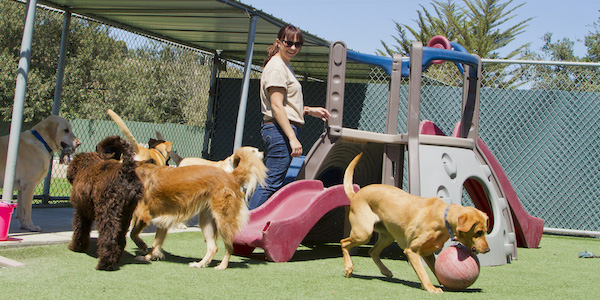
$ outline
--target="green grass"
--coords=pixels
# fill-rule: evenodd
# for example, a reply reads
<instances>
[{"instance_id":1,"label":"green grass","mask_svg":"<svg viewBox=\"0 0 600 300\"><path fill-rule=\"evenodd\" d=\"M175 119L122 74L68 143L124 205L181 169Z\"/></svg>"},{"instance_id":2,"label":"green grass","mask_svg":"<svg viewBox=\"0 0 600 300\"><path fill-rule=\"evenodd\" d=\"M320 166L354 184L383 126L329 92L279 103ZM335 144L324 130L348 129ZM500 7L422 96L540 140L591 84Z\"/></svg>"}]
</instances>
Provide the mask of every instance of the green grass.
<instances>
[{"instance_id":1,"label":"green grass","mask_svg":"<svg viewBox=\"0 0 600 300\"><path fill-rule=\"evenodd\" d=\"M50 195L57 197L66 197L70 196L71 186L66 178L54 178L51 180L50 191ZM43 181L38 185L36 186L35 190L34 195L39 195L43 194L44 181ZM18 190L13 191L13 195L17 195ZM0 186L0 192L2 189Z\"/></svg>"},{"instance_id":2,"label":"green grass","mask_svg":"<svg viewBox=\"0 0 600 300\"><path fill-rule=\"evenodd\" d=\"M134 244L128 239L127 253L122 257L120 270L113 272L96 271L95 249L90 249L87 253L75 253L68 250L66 244L0 249L0 255L25 263L26 267L0 268L0 285L3 299L263 299L389 299L393 298L412 299L597 299L600 292L598 283L600 259L588 258L578 258L578 254L586 250L600 253L600 239L544 236L539 249L518 249L518 259L507 265L482 268L478 279L470 289L459 292L447 291L441 295L431 295L422 290L415 274L406 261L399 259L384 259L384 263L394 272L394 277L389 279L382 276L366 253L367 248L361 248L353 258L355 265L355 275L351 278L343 277L343 262L338 245L332 244L313 249L301 247L290 263L275 263L234 256L227 270L201 269L189 268L187 263L199 260L205 251L205 245L200 232L170 234L165 242L166 260L147 264L135 261ZM222 244L216 258L217 262L222 258L223 248ZM150 242L152 236L144 236L145 241Z\"/></svg>"},{"instance_id":3,"label":"green grass","mask_svg":"<svg viewBox=\"0 0 600 300\"><path fill-rule=\"evenodd\" d=\"M66 178L52 178L51 182L49 195L52 197L70 197L71 189L71 185ZM44 182L43 181L36 186L35 190L34 195L42 195L43 193ZM34 199L34 204L39 204L43 201L39 199ZM18 191L14 190L12 195L17 195ZM0 192L2 192L2 188L0 186Z\"/></svg>"}]
</instances>

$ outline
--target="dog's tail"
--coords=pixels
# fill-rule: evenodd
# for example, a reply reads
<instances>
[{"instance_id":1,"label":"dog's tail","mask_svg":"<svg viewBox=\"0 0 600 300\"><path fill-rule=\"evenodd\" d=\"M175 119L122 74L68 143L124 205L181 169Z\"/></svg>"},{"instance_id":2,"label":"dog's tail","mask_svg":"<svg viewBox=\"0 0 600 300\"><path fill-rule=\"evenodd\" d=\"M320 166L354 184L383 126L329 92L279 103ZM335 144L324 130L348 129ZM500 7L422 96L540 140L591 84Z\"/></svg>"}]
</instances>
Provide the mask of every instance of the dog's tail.
<instances>
[{"instance_id":1,"label":"dog's tail","mask_svg":"<svg viewBox=\"0 0 600 300\"><path fill-rule=\"evenodd\" d=\"M120 130L129 142L130 143L135 147L137 145L137 141L136 140L124 122L120 117L120 116L110 109L107 109L107 113L111 118L117 125Z\"/></svg>"},{"instance_id":2,"label":"dog's tail","mask_svg":"<svg viewBox=\"0 0 600 300\"><path fill-rule=\"evenodd\" d=\"M239 153L235 152L233 158L233 165L236 166L232 174L239 185L246 189L245 194L246 195L245 199L247 202L249 198L253 193L258 185L264 186L267 175L267 169L262 159L255 155L244 152Z\"/></svg>"},{"instance_id":3,"label":"dog's tail","mask_svg":"<svg viewBox=\"0 0 600 300\"><path fill-rule=\"evenodd\" d=\"M355 194L355 193L353 185L353 175L355 167L360 159L363 153L360 153L351 161L346 170L344 176L343 180L344 190L348 198L351 200Z\"/></svg>"}]
</instances>

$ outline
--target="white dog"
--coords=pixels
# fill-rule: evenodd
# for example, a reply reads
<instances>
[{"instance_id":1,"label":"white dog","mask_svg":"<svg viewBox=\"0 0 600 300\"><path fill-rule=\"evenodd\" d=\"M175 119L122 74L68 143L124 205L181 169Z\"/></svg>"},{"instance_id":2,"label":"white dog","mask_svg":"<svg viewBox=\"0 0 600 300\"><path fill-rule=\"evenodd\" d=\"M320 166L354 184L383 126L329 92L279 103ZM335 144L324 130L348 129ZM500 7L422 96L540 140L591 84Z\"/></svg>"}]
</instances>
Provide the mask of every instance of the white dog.
<instances>
[{"instance_id":1,"label":"white dog","mask_svg":"<svg viewBox=\"0 0 600 300\"><path fill-rule=\"evenodd\" d=\"M34 225L31 218L31 213L34 191L37 185L44 179L48 172L50 162L54 153L60 150L64 152L63 154L72 152L77 147L81 144L72 131L72 127L67 121L60 117L55 115L51 115L36 125L20 134L16 168L14 182L14 190L18 190L17 212L16 216L20 223L20 228L32 231L41 231L40 227ZM0 175L0 187L4 182L4 176L6 165L9 136L2 136L0 139L0 167L2 171Z\"/></svg>"},{"instance_id":2,"label":"white dog","mask_svg":"<svg viewBox=\"0 0 600 300\"><path fill-rule=\"evenodd\" d=\"M249 146L245 146L239 148L231 155L225 159L220 161L213 161L196 157L187 157L180 160L177 167L181 167L193 165L208 165L217 167L224 170L228 173L232 173L237 166L239 162L239 157L246 155L251 156L249 155L255 156L262 161L264 157L264 153L256 148ZM255 181L251 181L244 188L245 200L248 201L250 196L253 194L259 183Z\"/></svg>"}]
</instances>

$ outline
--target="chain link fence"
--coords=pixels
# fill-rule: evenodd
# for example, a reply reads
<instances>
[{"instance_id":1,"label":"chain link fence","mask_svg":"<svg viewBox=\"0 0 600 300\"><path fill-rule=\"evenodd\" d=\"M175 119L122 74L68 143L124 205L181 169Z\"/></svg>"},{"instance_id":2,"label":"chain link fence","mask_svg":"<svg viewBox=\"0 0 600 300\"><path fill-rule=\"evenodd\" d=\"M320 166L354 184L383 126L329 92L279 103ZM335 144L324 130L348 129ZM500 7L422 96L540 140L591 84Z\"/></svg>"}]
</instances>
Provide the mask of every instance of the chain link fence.
<instances>
[{"instance_id":1,"label":"chain link fence","mask_svg":"<svg viewBox=\"0 0 600 300\"><path fill-rule=\"evenodd\" d=\"M158 132L174 143L174 148L181 157L193 156L219 160L231 155L241 92L243 69L242 63L222 60L212 54L152 39L74 16L72 20L60 115L71 121L74 131L84 144L77 151L91 151L103 137L121 133L105 112L109 107L122 117L139 143L144 144ZM600 231L600 156L594 152L599 146L600 69L594 66L510 63L499 61L487 61L484 65L481 95L480 135L502 166L527 212L544 220L547 227L581 230ZM363 78L348 78L345 91L344 127L385 133L389 77L380 69L374 68ZM60 39L53 39L54 46L45 53L37 52L41 43L48 43L44 27L57 22L62 25L62 13L38 8L31 73L26 106L26 128L51 112L53 86ZM461 78L457 68L449 63L431 67L424 75L420 118L433 121L449 136L460 116L462 96ZM243 140L243 144L264 149L260 131L261 119L259 93L260 66L252 68ZM2 97L5 104L2 132L7 135L13 96L9 88L13 87L18 53L4 42L2 61ZM71 187L65 180L66 167L54 162L49 200L39 196L36 205L67 205ZM306 105L325 106L326 78L301 77ZM323 121L308 117L301 138L305 155L323 131ZM409 87L402 86L398 132L406 132L406 102ZM215 78L210 77L215 61L218 65ZM20 5L12 1L0 0L1 5ZM21 21L23 13L16 16Z\"/></svg>"},{"instance_id":2,"label":"chain link fence","mask_svg":"<svg viewBox=\"0 0 600 300\"><path fill-rule=\"evenodd\" d=\"M139 144L145 145L159 134L174 144L179 156L202 156L209 98L210 82L214 55L139 35L74 15L70 20L69 36L59 114L72 123L73 130L82 143L77 152L95 151L96 144L103 138L110 135L122 135L115 123L109 117L105 110L111 109L121 116ZM23 126L26 130L50 114L52 110L63 19L63 12L39 6L36 13L34 35ZM6 0L1 0L0 5L3 29L0 33L1 96L3 115L1 130L4 135L9 133L16 74L25 10L23 3ZM50 195L42 196L43 184L37 187L35 205L67 205L71 187L66 178L66 166L58 163L58 157L54 157Z\"/></svg>"}]
</instances>

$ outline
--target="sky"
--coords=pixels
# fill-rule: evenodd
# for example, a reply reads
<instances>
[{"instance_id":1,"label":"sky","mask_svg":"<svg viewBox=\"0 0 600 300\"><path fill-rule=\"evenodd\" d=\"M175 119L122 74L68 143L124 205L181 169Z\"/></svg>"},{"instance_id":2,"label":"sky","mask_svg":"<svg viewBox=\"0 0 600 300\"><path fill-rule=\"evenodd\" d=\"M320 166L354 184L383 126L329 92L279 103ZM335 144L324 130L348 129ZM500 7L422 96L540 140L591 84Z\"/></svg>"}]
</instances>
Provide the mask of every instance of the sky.
<instances>
[{"instance_id":1,"label":"sky","mask_svg":"<svg viewBox=\"0 0 600 300\"><path fill-rule=\"evenodd\" d=\"M381 40L394 45L392 36L396 35L394 21L416 28L417 11L421 10L420 3L429 11L433 12L431 1L372 0L241 0L241 2L270 14L305 31L329 41L341 40L345 42L348 48L362 53L375 54L377 49L383 49ZM575 55L582 57L586 55L586 48L583 43L584 36L591 30L594 23L600 23L600 0L513 0L510 9L522 3L526 3L514 12L515 18L506 25L514 25L520 21L531 18L529 25L510 45L500 50L500 55L505 54L523 44L530 43L533 51L538 52L543 44L541 38L547 32L553 33L553 41L568 38L575 43Z\"/></svg>"}]
</instances>

